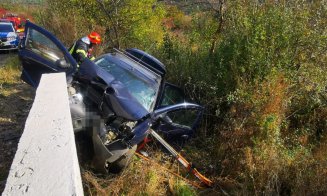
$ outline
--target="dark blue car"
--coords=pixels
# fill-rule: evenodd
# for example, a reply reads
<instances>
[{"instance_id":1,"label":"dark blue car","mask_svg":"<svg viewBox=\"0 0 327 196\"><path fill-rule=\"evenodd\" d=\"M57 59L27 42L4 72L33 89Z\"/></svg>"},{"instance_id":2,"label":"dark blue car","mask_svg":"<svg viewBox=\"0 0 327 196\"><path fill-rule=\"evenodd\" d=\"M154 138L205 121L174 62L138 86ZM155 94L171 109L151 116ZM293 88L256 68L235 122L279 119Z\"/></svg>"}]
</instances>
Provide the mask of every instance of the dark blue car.
<instances>
[{"instance_id":1,"label":"dark blue car","mask_svg":"<svg viewBox=\"0 0 327 196\"><path fill-rule=\"evenodd\" d=\"M93 61L85 60L77 72L77 64L64 45L49 32L33 23L28 22L25 27L25 37L22 42L19 54L23 66L22 79L31 85L37 87L42 73L66 72L74 132L86 131L92 137L94 152L98 169L105 171L116 171L122 169L126 164L138 145L149 135L149 131L155 131L162 135L167 141L177 143L183 141L192 135L201 117L203 108L196 104L188 103L181 89L165 81L166 68L159 60L139 49L128 49L124 51L116 50L98 57Z\"/></svg>"},{"instance_id":2,"label":"dark blue car","mask_svg":"<svg viewBox=\"0 0 327 196\"><path fill-rule=\"evenodd\" d=\"M16 50L18 49L19 41L20 40L18 35L15 31L14 27L13 27L12 23L8 22L1 22L0 20L0 50Z\"/></svg>"}]
</instances>

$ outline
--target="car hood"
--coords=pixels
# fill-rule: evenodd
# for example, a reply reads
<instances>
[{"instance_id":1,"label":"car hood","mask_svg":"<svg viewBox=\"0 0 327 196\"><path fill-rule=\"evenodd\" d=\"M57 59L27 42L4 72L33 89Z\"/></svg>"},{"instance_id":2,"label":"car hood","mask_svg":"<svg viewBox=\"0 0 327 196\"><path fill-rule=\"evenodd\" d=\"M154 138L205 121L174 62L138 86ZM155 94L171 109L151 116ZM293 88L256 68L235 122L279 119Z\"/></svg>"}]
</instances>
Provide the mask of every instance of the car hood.
<instances>
[{"instance_id":1,"label":"car hood","mask_svg":"<svg viewBox=\"0 0 327 196\"><path fill-rule=\"evenodd\" d=\"M0 32L0 36L1 38L12 37L16 37L16 33L12 32Z\"/></svg>"},{"instance_id":2,"label":"car hood","mask_svg":"<svg viewBox=\"0 0 327 196\"><path fill-rule=\"evenodd\" d=\"M137 99L132 96L122 83L115 79L115 77L109 73L99 67L92 62L87 59L81 66L79 72L80 76L87 80L94 81L100 81L106 85L110 90L105 95L105 100L106 102L116 115L122 117L126 119L135 121L140 119L149 113L137 100Z\"/></svg>"}]
</instances>

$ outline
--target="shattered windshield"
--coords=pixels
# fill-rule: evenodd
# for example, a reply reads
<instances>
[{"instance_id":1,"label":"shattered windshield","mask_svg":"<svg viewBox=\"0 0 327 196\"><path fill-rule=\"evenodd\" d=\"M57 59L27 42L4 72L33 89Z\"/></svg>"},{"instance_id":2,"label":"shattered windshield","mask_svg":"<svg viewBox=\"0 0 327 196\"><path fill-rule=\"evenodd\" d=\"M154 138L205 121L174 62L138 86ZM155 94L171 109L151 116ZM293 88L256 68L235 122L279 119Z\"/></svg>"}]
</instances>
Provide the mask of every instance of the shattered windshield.
<instances>
[{"instance_id":1,"label":"shattered windshield","mask_svg":"<svg viewBox=\"0 0 327 196\"><path fill-rule=\"evenodd\" d=\"M148 111L152 110L154 106L159 87L160 82L160 78L158 78L148 70L145 69L139 65L134 62L124 58L123 59L117 58L111 58L114 56L104 56L103 58L97 59L95 63L115 77L115 79L119 81L124 84L130 94L135 98L136 98L139 103L141 103L144 108Z\"/></svg>"}]
</instances>

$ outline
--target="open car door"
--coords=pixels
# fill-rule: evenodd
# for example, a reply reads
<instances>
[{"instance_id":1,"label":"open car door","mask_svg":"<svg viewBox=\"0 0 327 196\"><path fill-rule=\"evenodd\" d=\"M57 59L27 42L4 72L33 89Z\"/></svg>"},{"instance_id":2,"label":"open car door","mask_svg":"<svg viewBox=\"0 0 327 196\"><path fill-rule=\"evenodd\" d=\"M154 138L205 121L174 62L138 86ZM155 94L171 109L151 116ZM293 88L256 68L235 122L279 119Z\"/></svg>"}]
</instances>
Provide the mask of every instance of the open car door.
<instances>
[{"instance_id":1,"label":"open car door","mask_svg":"<svg viewBox=\"0 0 327 196\"><path fill-rule=\"evenodd\" d=\"M67 79L76 71L77 64L73 57L69 53L65 47L56 37L46 30L28 21L25 26L25 35L22 41L21 47L19 51L19 56L22 63L23 68L21 78L26 82L34 87L38 86L42 73L47 73L66 72Z\"/></svg>"},{"instance_id":2,"label":"open car door","mask_svg":"<svg viewBox=\"0 0 327 196\"><path fill-rule=\"evenodd\" d=\"M200 120L202 116L204 107L194 104L190 108L186 103L185 106L174 110L174 105L183 103L187 102L186 98L185 98L184 94L180 88L172 84L166 83L164 87L160 102L159 108L167 107L171 107L171 109L168 109L162 116L160 124L158 130L169 143L179 145L177 146L182 146L185 141L192 135Z\"/></svg>"}]
</instances>

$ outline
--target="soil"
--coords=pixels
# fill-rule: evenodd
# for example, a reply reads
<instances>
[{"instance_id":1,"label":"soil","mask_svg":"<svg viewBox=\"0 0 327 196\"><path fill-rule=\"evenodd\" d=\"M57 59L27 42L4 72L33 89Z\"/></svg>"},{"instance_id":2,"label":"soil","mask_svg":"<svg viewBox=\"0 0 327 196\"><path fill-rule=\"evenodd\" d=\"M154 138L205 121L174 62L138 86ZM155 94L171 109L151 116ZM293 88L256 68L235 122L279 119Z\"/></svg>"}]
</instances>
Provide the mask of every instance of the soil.
<instances>
[{"instance_id":1,"label":"soil","mask_svg":"<svg viewBox=\"0 0 327 196\"><path fill-rule=\"evenodd\" d=\"M19 76L17 76L17 82L13 83L5 83L7 82L0 83L0 193L2 193L4 189L6 181L10 168L12 162L14 157L20 137L23 131L25 122L29 111L32 105L33 100L34 96L34 89L19 79ZM0 69L5 65L8 58L13 55L18 55L14 52L0 52Z\"/></svg>"}]
</instances>

